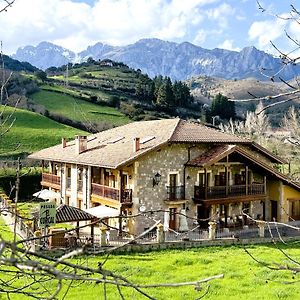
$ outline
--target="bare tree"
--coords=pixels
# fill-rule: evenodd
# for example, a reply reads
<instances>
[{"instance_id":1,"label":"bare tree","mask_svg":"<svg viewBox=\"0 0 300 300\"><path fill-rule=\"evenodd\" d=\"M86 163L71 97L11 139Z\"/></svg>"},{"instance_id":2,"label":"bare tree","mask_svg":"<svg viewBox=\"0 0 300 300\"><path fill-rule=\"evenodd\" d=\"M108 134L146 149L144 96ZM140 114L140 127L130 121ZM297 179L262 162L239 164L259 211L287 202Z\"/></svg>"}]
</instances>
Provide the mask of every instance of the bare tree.
<instances>
[{"instance_id":1,"label":"bare tree","mask_svg":"<svg viewBox=\"0 0 300 300\"><path fill-rule=\"evenodd\" d=\"M232 119L226 124L221 124L220 129L224 132L235 134L245 137L257 140L259 143L263 143L266 137L266 133L270 128L269 117L265 114L264 109L262 102L259 102L256 108L255 112L247 111L245 121L233 121Z\"/></svg>"},{"instance_id":2,"label":"bare tree","mask_svg":"<svg viewBox=\"0 0 300 300\"><path fill-rule=\"evenodd\" d=\"M13 4L16 1L14 0L2 0L1 3L2 1L0 8L0 13L2 12L6 12L8 8L10 8Z\"/></svg>"},{"instance_id":3,"label":"bare tree","mask_svg":"<svg viewBox=\"0 0 300 300\"><path fill-rule=\"evenodd\" d=\"M285 35L288 42L293 45L289 52L286 52L276 45L271 40L270 42L273 47L278 54L278 56L281 60L281 66L279 71L274 72L265 68L261 68L261 74L273 82L276 81L280 81L286 85L287 91L274 95L266 95L258 97L249 91L250 98L246 99L229 99L230 101L241 102L261 101L265 102L266 101L271 102L263 107L261 111L258 111L258 114L265 110L269 108L289 102L294 100L299 99L300 93L300 81L297 73L293 81L289 81L282 77L283 71L289 67L295 68L299 67L300 57L298 54L300 49L300 43L297 37L293 37L288 31L285 31ZM295 26L300 26L300 12L295 6L291 4L289 13L284 15L280 15L271 12L264 8L262 4L257 0L258 9L263 13L271 14L274 18L278 18L285 21L290 24L295 24Z\"/></svg>"}]
</instances>

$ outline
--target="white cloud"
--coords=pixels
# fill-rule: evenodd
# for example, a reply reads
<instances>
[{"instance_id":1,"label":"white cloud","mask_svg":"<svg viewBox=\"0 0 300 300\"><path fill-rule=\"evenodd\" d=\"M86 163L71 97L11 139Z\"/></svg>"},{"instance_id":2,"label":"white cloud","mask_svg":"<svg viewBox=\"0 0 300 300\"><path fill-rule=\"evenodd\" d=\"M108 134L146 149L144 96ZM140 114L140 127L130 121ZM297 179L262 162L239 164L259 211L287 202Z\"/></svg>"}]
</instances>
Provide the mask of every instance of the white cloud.
<instances>
[{"instance_id":1,"label":"white cloud","mask_svg":"<svg viewBox=\"0 0 300 300\"><path fill-rule=\"evenodd\" d=\"M233 40L226 39L228 40L224 40L224 42L218 45L218 48L225 49L233 51L240 51L241 49L237 47L234 47L233 44L234 43Z\"/></svg>"},{"instance_id":2,"label":"white cloud","mask_svg":"<svg viewBox=\"0 0 300 300\"><path fill-rule=\"evenodd\" d=\"M210 9L207 11L207 15L210 20L214 20L218 23L220 27L226 28L228 25L228 21L231 16L235 13L235 8L226 3L223 3L217 7Z\"/></svg>"},{"instance_id":3,"label":"white cloud","mask_svg":"<svg viewBox=\"0 0 300 300\"><path fill-rule=\"evenodd\" d=\"M69 0L18 0L8 12L0 15L0 38L3 42L5 52L12 53L19 46L30 44L34 45L43 40L54 42L72 50L79 51L85 49L87 45L100 41L115 45L122 45L130 43L144 37L157 37L172 40L183 39L187 36L195 36L195 27L199 26L203 20L207 6L220 0L191 0L185 1L177 0L97 0L92 6L82 3ZM223 10L228 9L223 5ZM217 10L214 15L218 15Z\"/></svg>"},{"instance_id":4,"label":"white cloud","mask_svg":"<svg viewBox=\"0 0 300 300\"><path fill-rule=\"evenodd\" d=\"M195 44L201 46L205 41L207 37L208 33L206 30L200 29L197 33L197 34L194 39L193 42Z\"/></svg>"},{"instance_id":5,"label":"white cloud","mask_svg":"<svg viewBox=\"0 0 300 300\"><path fill-rule=\"evenodd\" d=\"M259 21L252 23L248 32L248 36L250 41L255 42L260 49L268 51L275 54L279 54L275 50L271 45L271 41L276 44L277 43L281 43L282 39L285 35L284 31L288 23L285 19L273 17L275 19L263 21ZM282 14L281 17L288 17L288 14ZM287 42L285 39L285 43Z\"/></svg>"}]
</instances>

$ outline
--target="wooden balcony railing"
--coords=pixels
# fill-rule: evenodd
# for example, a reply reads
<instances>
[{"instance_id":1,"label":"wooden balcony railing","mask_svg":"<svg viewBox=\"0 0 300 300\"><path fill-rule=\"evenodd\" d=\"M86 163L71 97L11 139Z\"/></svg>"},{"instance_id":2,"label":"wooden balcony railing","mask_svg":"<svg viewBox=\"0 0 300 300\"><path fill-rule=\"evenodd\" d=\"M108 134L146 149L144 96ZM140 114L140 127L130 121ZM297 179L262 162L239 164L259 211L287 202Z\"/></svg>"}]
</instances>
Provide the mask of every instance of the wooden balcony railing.
<instances>
[{"instance_id":1,"label":"wooden balcony railing","mask_svg":"<svg viewBox=\"0 0 300 300\"><path fill-rule=\"evenodd\" d=\"M53 185L60 186L60 176L59 176L52 174L46 173L42 173L42 181L43 185L51 186Z\"/></svg>"},{"instance_id":2,"label":"wooden balcony railing","mask_svg":"<svg viewBox=\"0 0 300 300\"><path fill-rule=\"evenodd\" d=\"M183 200L184 198L184 186L167 186L167 200L171 201L174 200Z\"/></svg>"},{"instance_id":3,"label":"wooden balcony railing","mask_svg":"<svg viewBox=\"0 0 300 300\"><path fill-rule=\"evenodd\" d=\"M119 189L109 187L101 185L94 183L92 183L92 185L91 190L92 194L103 197L115 200L120 200L120 193ZM121 203L128 203L132 202L132 190L130 189L123 189L122 192Z\"/></svg>"},{"instance_id":4,"label":"wooden balcony railing","mask_svg":"<svg viewBox=\"0 0 300 300\"><path fill-rule=\"evenodd\" d=\"M264 195L266 192L264 183L260 184L241 185L223 186L219 186L205 187L195 186L194 193L194 198L197 200L215 199L239 196L254 195Z\"/></svg>"}]
</instances>

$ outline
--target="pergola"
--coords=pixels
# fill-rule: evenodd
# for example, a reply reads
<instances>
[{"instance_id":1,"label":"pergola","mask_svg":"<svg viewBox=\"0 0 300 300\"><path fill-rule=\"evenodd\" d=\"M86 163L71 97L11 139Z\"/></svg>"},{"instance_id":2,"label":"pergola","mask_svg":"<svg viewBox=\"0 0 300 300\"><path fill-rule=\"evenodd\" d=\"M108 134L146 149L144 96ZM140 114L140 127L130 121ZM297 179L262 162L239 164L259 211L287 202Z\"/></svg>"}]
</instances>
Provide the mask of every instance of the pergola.
<instances>
[{"instance_id":1,"label":"pergola","mask_svg":"<svg viewBox=\"0 0 300 300\"><path fill-rule=\"evenodd\" d=\"M90 221L92 222L91 227L91 231L92 245L94 242L94 225L96 224L92 223L97 219L96 217L78 208L71 206L66 205L64 204L60 204L56 209L56 223L60 223L75 222L77 223L76 230L76 234L78 239L79 237L79 223L82 221Z\"/></svg>"}]
</instances>

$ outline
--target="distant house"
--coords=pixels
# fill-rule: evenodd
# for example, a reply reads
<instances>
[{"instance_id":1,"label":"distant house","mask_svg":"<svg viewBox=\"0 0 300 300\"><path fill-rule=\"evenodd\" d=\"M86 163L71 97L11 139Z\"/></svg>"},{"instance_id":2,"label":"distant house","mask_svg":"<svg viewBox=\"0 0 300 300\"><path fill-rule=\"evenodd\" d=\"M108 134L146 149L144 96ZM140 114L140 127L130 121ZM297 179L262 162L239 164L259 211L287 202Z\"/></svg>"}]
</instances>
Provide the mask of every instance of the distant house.
<instances>
[{"instance_id":1,"label":"distant house","mask_svg":"<svg viewBox=\"0 0 300 300\"><path fill-rule=\"evenodd\" d=\"M246 225L248 221L242 214L242 209L255 219L274 220L287 222L293 219L300 219L300 185L291 181L278 170L285 161L253 142L192 122L176 119L135 122L89 136L77 136L74 140L67 142L64 138L61 144L32 154L30 158L45 161L49 166L49 173L43 173L41 184L60 193L63 203L85 209L101 205L105 209L117 210L124 215L133 215L146 211L152 210L154 216L171 229L182 230L183 222L178 212L186 213L190 218L187 223L189 228L196 226L207 227L208 220L217 220L222 227ZM119 225L129 231L137 233L154 224L146 219L129 219ZM166 212L154 212L161 209Z\"/></svg>"},{"instance_id":2,"label":"distant house","mask_svg":"<svg viewBox=\"0 0 300 300\"><path fill-rule=\"evenodd\" d=\"M114 66L114 62L112 60L108 59L104 59L100 61L99 64L101 66L108 66L110 67Z\"/></svg>"}]
</instances>

